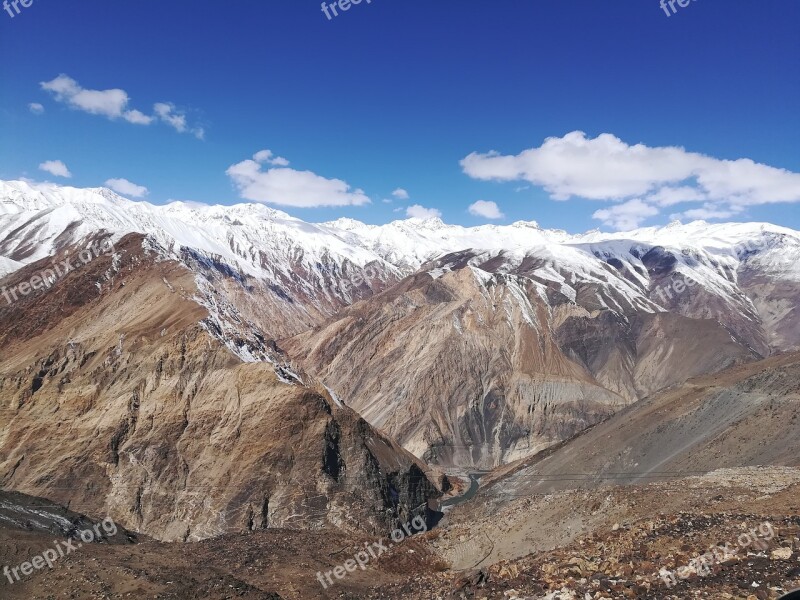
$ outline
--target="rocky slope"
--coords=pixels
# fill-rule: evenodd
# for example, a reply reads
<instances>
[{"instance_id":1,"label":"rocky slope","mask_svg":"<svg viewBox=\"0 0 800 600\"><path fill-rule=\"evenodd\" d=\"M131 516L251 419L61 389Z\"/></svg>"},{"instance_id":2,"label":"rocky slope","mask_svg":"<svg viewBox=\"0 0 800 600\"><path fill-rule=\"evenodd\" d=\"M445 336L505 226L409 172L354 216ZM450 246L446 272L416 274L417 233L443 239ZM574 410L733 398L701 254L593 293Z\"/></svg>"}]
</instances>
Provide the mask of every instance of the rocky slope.
<instances>
[{"instance_id":1,"label":"rocky slope","mask_svg":"<svg viewBox=\"0 0 800 600\"><path fill-rule=\"evenodd\" d=\"M145 538L123 529L108 521L106 527L102 527L102 521L93 520L85 515L73 512L45 499L32 497L21 493L0 491L0 530L9 535L23 531L32 534L32 538L43 536L78 539L81 531L92 530L97 526L97 543L120 544L124 545L134 543Z\"/></svg>"},{"instance_id":2,"label":"rocky slope","mask_svg":"<svg viewBox=\"0 0 800 600\"><path fill-rule=\"evenodd\" d=\"M538 258L528 255L520 264L509 263L506 257L465 252L443 257L386 291L343 310L326 325L280 342L287 352L339 393L358 412L426 461L469 469L486 469L525 456L569 438L651 392L758 356L746 342L736 338L718 321L661 312L600 282L578 284L572 300L562 288L536 276ZM603 308L612 302L619 311Z\"/></svg>"},{"instance_id":3,"label":"rocky slope","mask_svg":"<svg viewBox=\"0 0 800 600\"><path fill-rule=\"evenodd\" d=\"M145 234L166 258L172 258L204 277L223 300L275 337L303 331L353 301L397 279L398 270L370 252L347 244L323 226L312 225L262 205L202 206L177 202L164 206L127 200L106 189L79 189L59 186L0 181L0 275L12 272L30 262L52 256L101 232L110 234L113 241L128 233Z\"/></svg>"},{"instance_id":4,"label":"rocky slope","mask_svg":"<svg viewBox=\"0 0 800 600\"><path fill-rule=\"evenodd\" d=\"M800 354L791 353L736 367L716 374L697 377L686 384L655 395L629 407L559 447L501 469L484 479L478 495L493 503L501 503L507 498L600 484L626 484L691 475L721 469L763 465L800 466Z\"/></svg>"},{"instance_id":5,"label":"rocky slope","mask_svg":"<svg viewBox=\"0 0 800 600\"><path fill-rule=\"evenodd\" d=\"M351 410L339 405L323 387L280 361L276 352L259 362L245 363L222 342L217 316L204 307L194 274L177 262L162 259L163 252L135 233L118 240L113 253L103 254L59 278L50 287L37 290L0 309L0 481L3 487L45 497L86 513L110 516L123 527L163 540L196 540L223 534L274 527L315 529L331 526L354 531L386 531L415 514L430 515L426 502L437 494L420 462L379 434ZM53 263L48 259L27 266L0 282L13 290ZM78 248L65 247L60 257Z\"/></svg>"},{"instance_id":6,"label":"rocky slope","mask_svg":"<svg viewBox=\"0 0 800 600\"><path fill-rule=\"evenodd\" d=\"M156 598L181 600L187 598L270 600L340 599L423 600L516 600L657 599L772 600L800 585L800 522L798 515L799 470L758 468L641 485L568 491L519 499L495 513L473 521L464 521L392 544L388 540L338 531L261 530L188 544L171 544L140 538L135 545L90 544L60 560L53 570L39 571L12 586L0 580L0 594L10 600L61 597L88 599ZM0 564L17 565L53 545L53 537L0 523ZM335 569L370 543L388 545L386 553L324 589L316 575ZM726 544L735 551L700 576L689 567L712 546ZM687 578L668 588L659 573L688 567ZM520 530L523 515L532 527ZM748 544L750 531L756 531L754 543Z\"/></svg>"},{"instance_id":7,"label":"rocky slope","mask_svg":"<svg viewBox=\"0 0 800 600\"><path fill-rule=\"evenodd\" d=\"M800 586L800 522L797 499L800 488L800 469L762 467L724 470L699 476L628 486L604 486L517 498L499 510L488 510L479 517L473 512L459 516L430 545L461 572L439 574L388 585L368 597L500 598L512 600L661 599L765 600L778 598Z\"/></svg>"},{"instance_id":8,"label":"rocky slope","mask_svg":"<svg viewBox=\"0 0 800 600\"><path fill-rule=\"evenodd\" d=\"M800 509L797 492L800 487L800 354L778 356L694 379L685 385L636 403L569 441L536 456L495 470L481 478L479 490L470 500L453 508L443 522L447 532L438 547L455 568L477 568L573 545L592 532L610 532L612 528L636 523L646 531L653 516L686 512L700 515L760 511L764 518L793 517L796 526ZM658 541L651 537L630 557L636 566L625 576L630 581L658 583L650 567L638 566L644 562L673 569L677 554L660 553ZM706 525L719 535L730 524L724 518ZM571 586L570 590L593 593L591 586ZM589 571L604 570L595 558ZM648 597L643 590L636 597Z\"/></svg>"}]
</instances>

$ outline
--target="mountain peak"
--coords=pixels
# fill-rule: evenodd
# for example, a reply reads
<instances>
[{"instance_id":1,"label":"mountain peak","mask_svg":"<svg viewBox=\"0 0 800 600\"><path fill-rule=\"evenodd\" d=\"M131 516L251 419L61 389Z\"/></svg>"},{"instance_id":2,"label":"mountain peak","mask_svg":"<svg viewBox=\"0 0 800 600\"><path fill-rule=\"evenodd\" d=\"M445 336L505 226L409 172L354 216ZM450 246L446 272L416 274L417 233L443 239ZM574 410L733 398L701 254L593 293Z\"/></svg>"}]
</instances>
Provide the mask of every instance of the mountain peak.
<instances>
[{"instance_id":1,"label":"mountain peak","mask_svg":"<svg viewBox=\"0 0 800 600\"><path fill-rule=\"evenodd\" d=\"M419 217L411 217L403 221L416 227L423 227L429 229L441 229L451 227L443 222L443 220L439 217L427 217L423 218Z\"/></svg>"},{"instance_id":2,"label":"mountain peak","mask_svg":"<svg viewBox=\"0 0 800 600\"><path fill-rule=\"evenodd\" d=\"M288 256L298 256L305 266L323 273L330 260L341 265L346 261L361 266L378 261L406 273L439 256L468 249L512 253L516 256L538 253L575 272L587 271L585 244L592 244L592 251L626 262L631 240L645 247L691 248L724 260L735 255L734 246L751 245L763 255L764 243L755 243L767 233L780 234L793 241L791 247L800 246L800 234L793 230L762 223L711 224L701 221L684 224L677 220L663 227L650 227L627 232L604 233L596 230L577 235L558 230L543 229L536 221L517 221L509 225L487 224L471 227L446 224L440 217L410 218L383 225L371 225L346 217L319 224L309 223L263 204L207 205L180 201L164 205L128 200L105 187L85 189L24 181L0 182L0 199L3 209L0 234L19 239L21 226L30 238L15 251L13 242L8 256L24 256L23 246L33 244L45 253L68 238L71 242L102 229L120 236L133 232L151 235L169 248L184 247L206 253L254 276L262 277ZM793 262L793 251L790 256L769 258L785 273L796 272L800 281L800 260ZM38 251L23 258L25 263L42 257ZM48 209L55 209L52 214L36 216Z\"/></svg>"}]
</instances>

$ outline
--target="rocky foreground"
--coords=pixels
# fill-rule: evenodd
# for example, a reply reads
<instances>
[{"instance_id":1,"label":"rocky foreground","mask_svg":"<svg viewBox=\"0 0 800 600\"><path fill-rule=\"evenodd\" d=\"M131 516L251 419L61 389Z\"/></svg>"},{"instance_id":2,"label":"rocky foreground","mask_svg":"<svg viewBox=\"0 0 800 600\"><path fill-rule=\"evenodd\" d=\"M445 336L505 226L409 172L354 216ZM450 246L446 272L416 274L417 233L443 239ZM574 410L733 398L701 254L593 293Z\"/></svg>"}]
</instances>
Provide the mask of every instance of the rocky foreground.
<instances>
[{"instance_id":1,"label":"rocky foreground","mask_svg":"<svg viewBox=\"0 0 800 600\"><path fill-rule=\"evenodd\" d=\"M518 499L502 510L486 515L467 506L457 507L444 526L395 544L384 538L388 551L324 589L316 576L340 565L378 538L327 531L266 530L186 544L157 542L141 537L133 543L87 545L59 561L52 570L45 569L13 584L0 582L0 597L11 599L101 598L208 599L421 599L612 599L629 598L671 600L690 598L760 600L777 598L800 583L800 468L749 468L637 486L568 491ZM0 565L19 565L51 545L54 536L0 526ZM702 563L697 561L713 547L719 549Z\"/></svg>"}]
</instances>

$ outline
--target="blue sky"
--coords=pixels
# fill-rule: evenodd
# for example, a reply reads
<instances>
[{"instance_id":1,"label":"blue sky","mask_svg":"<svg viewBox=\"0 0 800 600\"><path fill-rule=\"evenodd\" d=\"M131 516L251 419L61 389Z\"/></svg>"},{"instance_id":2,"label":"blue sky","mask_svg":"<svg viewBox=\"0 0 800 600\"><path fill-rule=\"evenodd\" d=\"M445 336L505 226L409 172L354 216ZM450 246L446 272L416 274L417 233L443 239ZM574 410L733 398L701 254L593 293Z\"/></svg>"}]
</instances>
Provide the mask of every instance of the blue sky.
<instances>
[{"instance_id":1,"label":"blue sky","mask_svg":"<svg viewBox=\"0 0 800 600\"><path fill-rule=\"evenodd\" d=\"M345 216L376 224L438 210L445 221L467 225L528 220L574 232L665 223L678 214L684 219L766 220L800 230L800 4L793 0L697 0L668 17L655 0L464 1L446 0L365 0L328 21L316 0L83 0L76 2L36 0L13 17L0 11L0 177L45 180L85 187L123 178L137 186L125 188L156 204L175 199L228 204L250 197L307 220L320 221ZM57 165L44 172L47 161L62 161L71 178ZM398 187L408 191L408 200L391 196Z\"/></svg>"}]
</instances>

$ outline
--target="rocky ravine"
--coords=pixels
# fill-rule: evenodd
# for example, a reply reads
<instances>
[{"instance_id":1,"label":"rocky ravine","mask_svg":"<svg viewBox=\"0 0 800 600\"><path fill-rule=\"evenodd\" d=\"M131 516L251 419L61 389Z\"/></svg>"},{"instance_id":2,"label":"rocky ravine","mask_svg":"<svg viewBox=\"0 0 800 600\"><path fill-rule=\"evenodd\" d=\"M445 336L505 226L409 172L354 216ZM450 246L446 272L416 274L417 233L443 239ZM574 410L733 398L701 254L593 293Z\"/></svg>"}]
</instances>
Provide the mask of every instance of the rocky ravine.
<instances>
[{"instance_id":1,"label":"rocky ravine","mask_svg":"<svg viewBox=\"0 0 800 600\"><path fill-rule=\"evenodd\" d=\"M418 600L619 600L623 598L646 600L773 600L800 584L800 524L797 501L800 482L798 469L740 469L685 479L643 485L607 487L523 498L477 521L463 521L389 545L387 553L324 589L315 574L333 569L378 538L335 530L307 531L270 529L229 535L189 544L162 543L139 536L138 544L91 544L61 559L54 570L41 571L11 586L0 580L0 594L12 600L60 597L81 598L154 598L180 600L187 598L269 600L343 599ZM12 527L0 520L0 564L17 565L52 545L55 533L44 534ZM669 589L658 573L687 566L712 545L727 544L739 550L701 577L693 572ZM757 547L738 547L738 540L751 530L764 531L768 521L775 535ZM525 531L518 526L525 521L533 525ZM42 507L36 498L29 502Z\"/></svg>"}]
</instances>

